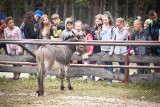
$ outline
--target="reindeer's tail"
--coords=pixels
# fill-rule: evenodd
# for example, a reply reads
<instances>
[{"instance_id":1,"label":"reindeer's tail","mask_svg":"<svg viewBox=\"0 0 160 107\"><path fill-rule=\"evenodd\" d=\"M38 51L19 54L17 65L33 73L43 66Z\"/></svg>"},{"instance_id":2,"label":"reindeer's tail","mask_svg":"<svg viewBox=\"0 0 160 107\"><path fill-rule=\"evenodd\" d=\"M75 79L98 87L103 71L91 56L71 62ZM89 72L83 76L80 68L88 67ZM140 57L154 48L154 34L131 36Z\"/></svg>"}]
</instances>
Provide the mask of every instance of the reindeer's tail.
<instances>
[{"instance_id":1,"label":"reindeer's tail","mask_svg":"<svg viewBox=\"0 0 160 107\"><path fill-rule=\"evenodd\" d=\"M39 48L41 49L40 52L41 52L39 58L39 69L40 67L39 71L40 75L43 75L44 77L45 73L45 69L44 60L44 56L43 45Z\"/></svg>"}]
</instances>

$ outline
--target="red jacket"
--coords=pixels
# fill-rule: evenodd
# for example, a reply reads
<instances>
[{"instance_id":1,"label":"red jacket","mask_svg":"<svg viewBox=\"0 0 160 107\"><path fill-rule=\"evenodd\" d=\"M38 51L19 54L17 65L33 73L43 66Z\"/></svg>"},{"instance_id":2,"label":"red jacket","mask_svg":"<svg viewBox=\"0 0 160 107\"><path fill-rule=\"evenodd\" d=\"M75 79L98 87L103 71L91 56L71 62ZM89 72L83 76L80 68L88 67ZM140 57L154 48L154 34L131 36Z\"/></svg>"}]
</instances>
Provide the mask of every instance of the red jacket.
<instances>
[{"instance_id":1,"label":"red jacket","mask_svg":"<svg viewBox=\"0 0 160 107\"><path fill-rule=\"evenodd\" d=\"M93 54L93 52L94 46L92 45L91 47L91 45L87 47L87 50L89 54ZM93 37L89 32L86 36L86 40L93 40Z\"/></svg>"}]
</instances>

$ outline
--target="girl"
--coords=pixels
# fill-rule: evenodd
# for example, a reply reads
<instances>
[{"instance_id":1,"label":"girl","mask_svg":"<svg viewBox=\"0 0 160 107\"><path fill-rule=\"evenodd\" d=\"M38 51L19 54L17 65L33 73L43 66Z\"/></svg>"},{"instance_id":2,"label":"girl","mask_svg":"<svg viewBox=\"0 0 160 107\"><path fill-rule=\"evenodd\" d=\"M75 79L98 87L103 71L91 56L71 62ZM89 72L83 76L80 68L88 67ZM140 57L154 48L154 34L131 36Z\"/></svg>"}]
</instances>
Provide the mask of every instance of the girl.
<instances>
[{"instance_id":1,"label":"girl","mask_svg":"<svg viewBox=\"0 0 160 107\"><path fill-rule=\"evenodd\" d=\"M103 22L102 31L100 33L100 39L103 40L111 41L115 40L115 29L113 25L112 27L111 19L109 15L108 14L104 14L103 19L102 17ZM105 52L106 53L110 56L112 56L114 48L114 46L101 46L101 52ZM104 65L112 65L112 62L103 62ZM107 68L107 70L110 70L108 71L113 72L113 68Z\"/></svg>"},{"instance_id":2,"label":"girl","mask_svg":"<svg viewBox=\"0 0 160 107\"><path fill-rule=\"evenodd\" d=\"M14 22L12 17L7 17L6 20L7 28L4 29L4 35L5 39L22 39L21 34L21 30L16 26L14 26ZM23 54L23 51L21 47L16 44L6 44L7 48L7 51L9 55L19 55ZM19 80L20 73L16 72L13 73L14 75L13 79L17 80L18 78Z\"/></svg>"},{"instance_id":3,"label":"girl","mask_svg":"<svg viewBox=\"0 0 160 107\"><path fill-rule=\"evenodd\" d=\"M99 14L95 16L95 25L92 30L93 41L94 40L99 40L100 38L99 39L99 34L102 29L103 22L102 19L103 15L101 14ZM100 46L94 46L94 53L98 53L101 52Z\"/></svg>"},{"instance_id":4,"label":"girl","mask_svg":"<svg viewBox=\"0 0 160 107\"><path fill-rule=\"evenodd\" d=\"M75 22L75 26L76 34L83 37L84 35L82 31L82 22L79 20Z\"/></svg>"},{"instance_id":5,"label":"girl","mask_svg":"<svg viewBox=\"0 0 160 107\"><path fill-rule=\"evenodd\" d=\"M51 32L51 24L47 15L46 14L42 15L42 16L40 20L40 31L39 38L42 39L50 39L50 35L52 35Z\"/></svg>"},{"instance_id":6,"label":"girl","mask_svg":"<svg viewBox=\"0 0 160 107\"><path fill-rule=\"evenodd\" d=\"M128 31L128 40L133 40L132 33L131 35L130 27L128 22L125 22L125 26ZM135 54L134 51L131 46L128 46L127 50L128 48L128 55L134 55Z\"/></svg>"},{"instance_id":7,"label":"girl","mask_svg":"<svg viewBox=\"0 0 160 107\"><path fill-rule=\"evenodd\" d=\"M84 24L82 28L83 31L85 35L87 41L88 40L93 40L93 38L90 32L90 26L88 24ZM93 46L89 46L87 47L88 55L92 55L93 53L94 46L92 45ZM93 63L93 61L84 61L84 64L89 64Z\"/></svg>"},{"instance_id":8,"label":"girl","mask_svg":"<svg viewBox=\"0 0 160 107\"><path fill-rule=\"evenodd\" d=\"M115 31L115 37L116 39L114 40L119 41L127 41L128 39L128 31L126 27L124 25L124 19L122 18L117 18L115 23L116 23L117 28L116 26ZM123 55L124 56L128 55L128 53L127 46L115 46L114 53L114 54L119 55ZM120 72L124 74L124 68L120 68ZM124 65L124 63L123 62L119 62L120 65Z\"/></svg>"}]
</instances>

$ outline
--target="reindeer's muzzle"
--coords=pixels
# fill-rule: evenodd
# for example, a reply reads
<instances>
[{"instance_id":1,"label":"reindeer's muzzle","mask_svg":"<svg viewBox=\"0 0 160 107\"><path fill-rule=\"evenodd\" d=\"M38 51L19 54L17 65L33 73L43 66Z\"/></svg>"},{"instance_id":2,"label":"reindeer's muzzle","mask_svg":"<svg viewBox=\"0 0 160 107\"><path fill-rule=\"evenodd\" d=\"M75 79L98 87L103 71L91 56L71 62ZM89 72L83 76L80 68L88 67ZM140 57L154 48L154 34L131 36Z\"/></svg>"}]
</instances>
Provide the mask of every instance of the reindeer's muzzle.
<instances>
[{"instance_id":1,"label":"reindeer's muzzle","mask_svg":"<svg viewBox=\"0 0 160 107\"><path fill-rule=\"evenodd\" d=\"M86 53L82 55L82 59L85 60L89 59L88 58L88 53Z\"/></svg>"}]
</instances>

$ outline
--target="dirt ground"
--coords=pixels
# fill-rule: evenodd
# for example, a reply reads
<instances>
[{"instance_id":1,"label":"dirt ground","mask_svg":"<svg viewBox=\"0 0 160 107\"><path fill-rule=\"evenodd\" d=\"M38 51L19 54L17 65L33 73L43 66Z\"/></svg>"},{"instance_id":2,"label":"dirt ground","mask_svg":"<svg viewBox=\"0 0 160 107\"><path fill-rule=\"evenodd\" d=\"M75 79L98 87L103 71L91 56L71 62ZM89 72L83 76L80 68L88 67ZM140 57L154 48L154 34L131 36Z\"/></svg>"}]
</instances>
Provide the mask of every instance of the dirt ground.
<instances>
[{"instance_id":1,"label":"dirt ground","mask_svg":"<svg viewBox=\"0 0 160 107\"><path fill-rule=\"evenodd\" d=\"M38 100L34 101L34 104L17 104L16 107L160 107L160 104L146 101L141 101L128 99L114 98L97 97L81 96L59 96L55 98L51 98L51 99L44 102L43 100ZM3 96L1 92L0 95L1 96ZM24 92L23 95L25 95ZM49 104L44 104L47 103Z\"/></svg>"}]
</instances>

